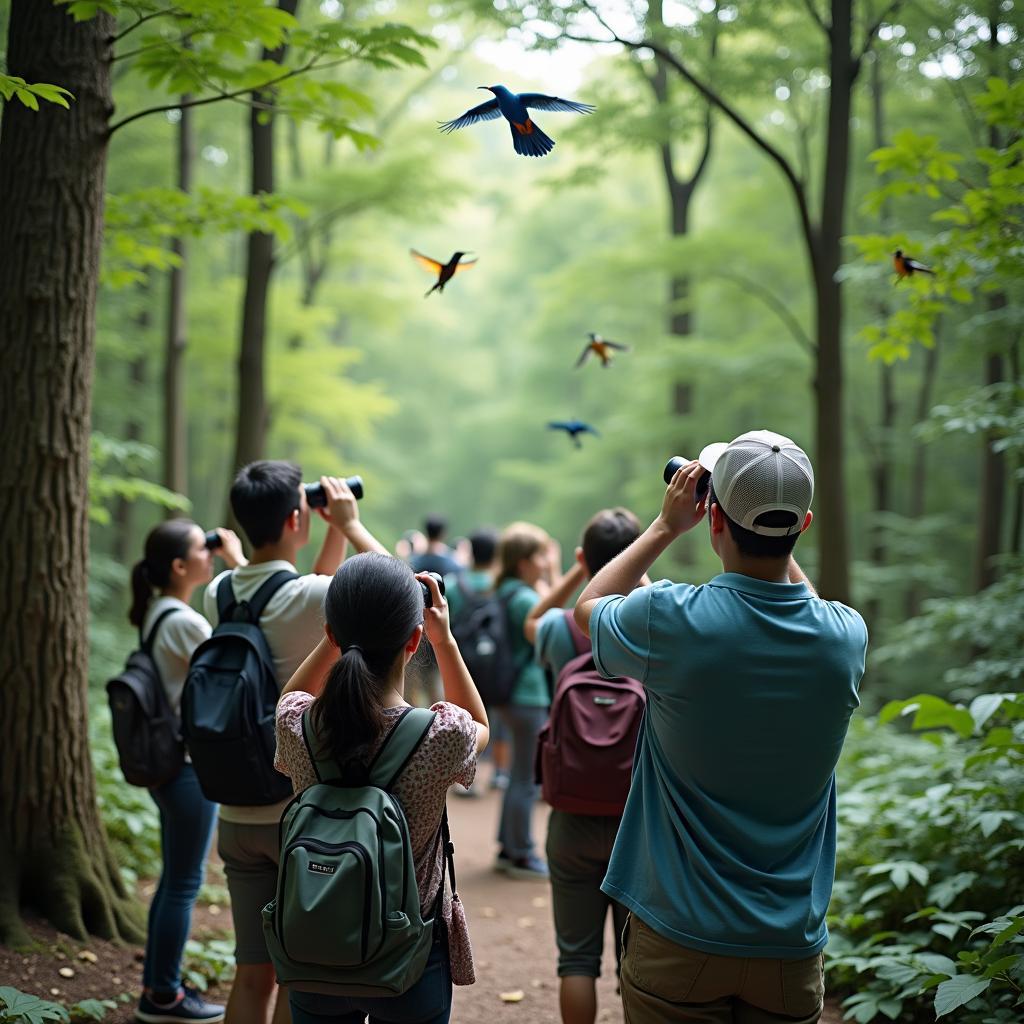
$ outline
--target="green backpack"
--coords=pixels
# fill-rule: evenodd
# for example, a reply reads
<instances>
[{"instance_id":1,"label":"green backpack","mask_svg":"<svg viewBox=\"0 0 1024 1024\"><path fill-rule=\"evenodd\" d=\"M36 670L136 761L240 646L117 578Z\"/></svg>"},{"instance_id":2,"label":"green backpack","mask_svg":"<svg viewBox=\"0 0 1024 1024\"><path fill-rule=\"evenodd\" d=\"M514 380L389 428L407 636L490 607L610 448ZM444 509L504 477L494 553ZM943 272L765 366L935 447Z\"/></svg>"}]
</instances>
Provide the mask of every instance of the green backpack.
<instances>
[{"instance_id":1,"label":"green backpack","mask_svg":"<svg viewBox=\"0 0 1024 1024\"><path fill-rule=\"evenodd\" d=\"M281 986L330 995L387 997L404 993L421 978L432 944L435 920L441 909L446 869L454 876L446 810L437 836L445 851L440 888L430 919L423 920L408 825L402 807L390 790L433 724L435 713L418 707L404 711L371 763L354 778L331 758L317 756L309 710L303 715L303 736L319 781L295 796L281 817L281 848L276 898L261 911L267 948Z\"/></svg>"}]
</instances>

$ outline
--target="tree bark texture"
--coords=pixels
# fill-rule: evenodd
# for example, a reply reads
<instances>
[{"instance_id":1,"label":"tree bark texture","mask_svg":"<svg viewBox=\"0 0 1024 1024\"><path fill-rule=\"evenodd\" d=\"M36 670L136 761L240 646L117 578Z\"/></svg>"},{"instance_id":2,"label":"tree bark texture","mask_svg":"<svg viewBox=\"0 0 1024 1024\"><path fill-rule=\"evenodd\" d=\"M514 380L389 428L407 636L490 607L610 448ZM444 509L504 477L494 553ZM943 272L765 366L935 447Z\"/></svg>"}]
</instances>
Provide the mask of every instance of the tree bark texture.
<instances>
[{"instance_id":1,"label":"tree bark texture","mask_svg":"<svg viewBox=\"0 0 1024 1024\"><path fill-rule=\"evenodd\" d=\"M188 461L185 362L187 346L187 278L188 245L183 236L172 240L172 250L179 258L181 264L170 271L164 374L164 484L171 491L188 494ZM178 188L185 193L191 193L195 155L194 112L184 105L180 112L177 139ZM190 97L185 94L181 101L186 104ZM171 515L181 514L172 510Z\"/></svg>"},{"instance_id":2,"label":"tree bark texture","mask_svg":"<svg viewBox=\"0 0 1024 1024\"><path fill-rule=\"evenodd\" d=\"M848 172L850 119L852 91L857 69L852 56L852 0L833 0L831 7L830 79L820 217L816 238L810 248L816 299L817 366L815 379L816 407L815 503L819 514L819 590L823 597L844 601L850 600L848 517L846 505L842 344L842 292L836 275L841 263L841 243L844 230Z\"/></svg>"},{"instance_id":3,"label":"tree bark texture","mask_svg":"<svg viewBox=\"0 0 1024 1024\"><path fill-rule=\"evenodd\" d=\"M46 103L35 113L16 102L5 104L0 134L0 355L0 430L6 453L0 464L0 543L5 571L0 577L0 914L0 943L19 944L28 941L20 911L32 908L72 936L140 937L135 905L126 898L98 813L87 731L87 634L88 480L96 289L100 259L108 121L112 111L109 46L115 20L104 14L77 25L63 8L37 0L12 0L6 70L27 80L61 84L75 95L69 111Z\"/></svg>"},{"instance_id":4,"label":"tree bark texture","mask_svg":"<svg viewBox=\"0 0 1024 1024\"><path fill-rule=\"evenodd\" d=\"M241 337L238 364L238 387L235 462L236 470L248 463L265 457L266 439L269 421L265 387L266 318L270 282L273 271L273 236L263 232L251 232L248 237L245 293L243 303ZM251 164L251 192L254 196L274 192L274 95L270 92L255 92L250 114ZM271 51L263 50L262 60L284 63L285 46ZM279 0L278 8L294 16L299 0Z\"/></svg>"}]
</instances>

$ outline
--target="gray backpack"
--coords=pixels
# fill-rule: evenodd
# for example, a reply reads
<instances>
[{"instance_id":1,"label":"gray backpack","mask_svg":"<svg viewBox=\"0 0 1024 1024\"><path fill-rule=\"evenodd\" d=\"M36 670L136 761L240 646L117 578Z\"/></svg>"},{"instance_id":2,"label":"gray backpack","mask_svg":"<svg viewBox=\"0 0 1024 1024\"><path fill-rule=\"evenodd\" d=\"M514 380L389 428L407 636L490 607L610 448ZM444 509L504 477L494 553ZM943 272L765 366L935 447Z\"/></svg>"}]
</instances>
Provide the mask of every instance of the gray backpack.
<instances>
[{"instance_id":1,"label":"gray backpack","mask_svg":"<svg viewBox=\"0 0 1024 1024\"><path fill-rule=\"evenodd\" d=\"M281 848L276 898L262 910L265 939L280 985L303 991L342 996L393 996L402 994L420 979L428 957L445 885L445 869L454 876L446 811L436 841L444 844L445 857L438 896L429 919L423 920L408 825L403 809L390 790L428 732L436 713L413 707L403 713L369 765L340 765L330 757L319 755L309 708L303 716L303 736L319 782L300 792L285 809L280 822Z\"/></svg>"}]
</instances>

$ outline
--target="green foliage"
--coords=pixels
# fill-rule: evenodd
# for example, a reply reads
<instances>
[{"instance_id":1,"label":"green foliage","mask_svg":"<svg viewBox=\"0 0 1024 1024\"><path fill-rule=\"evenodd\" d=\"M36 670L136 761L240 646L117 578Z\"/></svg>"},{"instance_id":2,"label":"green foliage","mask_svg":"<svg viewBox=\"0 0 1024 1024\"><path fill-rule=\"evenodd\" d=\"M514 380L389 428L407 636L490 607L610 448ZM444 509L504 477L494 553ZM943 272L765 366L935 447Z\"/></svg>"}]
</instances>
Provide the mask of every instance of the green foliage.
<instances>
[{"instance_id":1,"label":"green foliage","mask_svg":"<svg viewBox=\"0 0 1024 1024\"><path fill-rule=\"evenodd\" d=\"M915 1019L929 1007L937 1018L958 1010L958 1023L1015 1022L1024 1003L1024 905L1014 904L1024 866L1024 694L982 694L965 707L925 694L886 705L876 722L856 723L841 766L837 879L829 917L833 936L826 956L833 987L848 994L842 1003L846 1017L861 1024L877 1020ZM913 729L925 731L921 738L895 731L887 723L911 716Z\"/></svg>"},{"instance_id":2,"label":"green foliage","mask_svg":"<svg viewBox=\"0 0 1024 1024\"><path fill-rule=\"evenodd\" d=\"M210 985L229 980L233 977L235 965L233 939L210 939L205 941L189 940L186 944L182 969L184 983L204 992Z\"/></svg>"},{"instance_id":3,"label":"green foliage","mask_svg":"<svg viewBox=\"0 0 1024 1024\"><path fill-rule=\"evenodd\" d=\"M61 1004L39 998L4 985L0 990L0 1023L5 1024L44 1024L51 1021L68 1022L70 1017L67 1011Z\"/></svg>"},{"instance_id":4,"label":"green foliage","mask_svg":"<svg viewBox=\"0 0 1024 1024\"><path fill-rule=\"evenodd\" d=\"M9 102L15 96L23 105L34 111L39 111L39 99L69 109L68 99L75 98L68 90L60 86L42 83L30 84L20 77L0 73L0 97Z\"/></svg>"},{"instance_id":5,"label":"green foliage","mask_svg":"<svg viewBox=\"0 0 1024 1024\"><path fill-rule=\"evenodd\" d=\"M158 454L152 446L130 441L122 441L94 432L91 437L91 453L89 487L91 521L105 525L111 521L108 505L114 498L130 501L146 500L162 508L187 510L191 505L188 499L167 489L160 485L136 475L143 467L154 463Z\"/></svg>"}]
</instances>

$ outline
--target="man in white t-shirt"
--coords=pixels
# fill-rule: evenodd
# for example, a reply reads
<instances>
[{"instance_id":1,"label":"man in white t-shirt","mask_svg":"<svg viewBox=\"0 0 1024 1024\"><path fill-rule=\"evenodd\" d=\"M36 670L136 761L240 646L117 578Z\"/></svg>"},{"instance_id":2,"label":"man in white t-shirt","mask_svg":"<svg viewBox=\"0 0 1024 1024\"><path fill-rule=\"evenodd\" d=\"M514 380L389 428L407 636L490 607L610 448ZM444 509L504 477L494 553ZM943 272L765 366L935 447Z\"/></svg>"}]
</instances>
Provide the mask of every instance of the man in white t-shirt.
<instances>
[{"instance_id":1,"label":"man in white t-shirt","mask_svg":"<svg viewBox=\"0 0 1024 1024\"><path fill-rule=\"evenodd\" d=\"M287 800L266 806L220 806L217 849L224 863L230 893L236 941L236 973L227 1005L226 1024L251 1024L266 1021L276 989L275 973L263 939L261 910L275 895L279 854L277 825ZM295 572L296 554L308 543L311 517L299 466L285 461L258 461L245 466L236 477L230 492L231 509L254 550L249 564L216 576L204 595L204 611L214 627L218 624L217 589L229 575L236 600L249 600L267 579L282 570ZM279 687L283 687L323 635L323 599L335 571L344 558L348 540L359 551L386 551L360 524L355 496L341 479L321 477L329 504L319 514L330 525L311 574L283 583L267 604L259 623L270 648ZM287 999L280 999L274 1009L273 1024L288 1024L290 1017Z\"/></svg>"}]
</instances>

